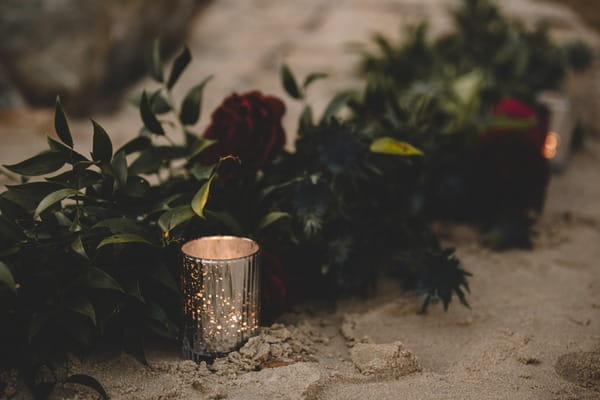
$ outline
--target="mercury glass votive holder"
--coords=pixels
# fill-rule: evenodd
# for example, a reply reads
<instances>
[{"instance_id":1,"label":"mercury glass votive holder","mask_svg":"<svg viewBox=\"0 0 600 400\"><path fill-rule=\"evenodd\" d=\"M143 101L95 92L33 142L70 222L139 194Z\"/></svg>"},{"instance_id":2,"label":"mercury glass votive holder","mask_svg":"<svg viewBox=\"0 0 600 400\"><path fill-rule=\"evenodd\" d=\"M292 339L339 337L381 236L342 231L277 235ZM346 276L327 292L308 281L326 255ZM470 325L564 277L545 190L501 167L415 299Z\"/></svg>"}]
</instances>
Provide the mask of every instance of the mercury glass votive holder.
<instances>
[{"instance_id":1,"label":"mercury glass votive holder","mask_svg":"<svg viewBox=\"0 0 600 400\"><path fill-rule=\"evenodd\" d=\"M182 282L184 318L182 335L184 357L198 362L224 355L239 348L258 331L260 304L260 262L259 258L260 248L256 242L246 238L230 236L210 236L189 241L182 246L183 260Z\"/></svg>"}]
</instances>

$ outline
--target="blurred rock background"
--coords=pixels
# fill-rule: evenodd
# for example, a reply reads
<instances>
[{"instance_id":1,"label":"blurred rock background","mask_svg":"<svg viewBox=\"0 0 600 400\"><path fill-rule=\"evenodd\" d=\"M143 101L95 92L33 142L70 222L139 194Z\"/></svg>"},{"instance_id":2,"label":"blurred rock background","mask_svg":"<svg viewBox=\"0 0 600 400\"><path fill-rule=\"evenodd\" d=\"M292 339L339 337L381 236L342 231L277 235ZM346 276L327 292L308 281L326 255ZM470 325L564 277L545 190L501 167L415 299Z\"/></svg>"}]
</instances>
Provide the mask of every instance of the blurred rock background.
<instances>
[{"instance_id":1,"label":"blurred rock background","mask_svg":"<svg viewBox=\"0 0 600 400\"><path fill-rule=\"evenodd\" d=\"M148 38L161 37L169 48L183 39L188 24L201 1L197 0L154 0L150 2L141 0L3 0L0 5L0 106L19 105L23 100L31 105L51 106L57 94L61 94L68 107L75 112L83 113L99 105L98 101L109 95L120 93L125 86L143 74L144 49L148 46Z\"/></svg>"},{"instance_id":2,"label":"blurred rock background","mask_svg":"<svg viewBox=\"0 0 600 400\"><path fill-rule=\"evenodd\" d=\"M351 43L367 43L375 31L397 39L402 38L401 27L427 20L434 35L443 34L451 29L449 11L459 0L219 0L1 0L0 5L0 164L14 163L46 148L45 134L53 135L53 105L56 95L60 95L68 110L77 149L89 154L91 132L88 117L93 117L105 127L117 146L136 135L141 125L137 110L126 99L145 88L152 89L156 86L144 74L144 57L153 38L160 36L165 43L165 55L171 54L187 42L194 59L175 88L175 99L181 99L189 88L211 74L216 74L205 91L203 116L195 128L201 134L213 109L233 91L242 92L256 89L285 98L279 82L278 69L283 60L289 64L298 77L313 72L327 72L331 77L312 86L308 99L318 112L338 90L359 87L360 83L353 74L359 55L348 48ZM600 29L600 2L584 0L501 0L501 5L507 13L517 16L529 24L547 23L558 40L579 37L598 49L598 37L569 6L573 6L591 25ZM600 73L596 68L571 82L568 90L574 94L578 110L588 125L600 132L600 120L596 115L600 105ZM286 99L288 110L284 120L288 135L292 140L301 104ZM11 178L0 175L0 185Z\"/></svg>"}]
</instances>

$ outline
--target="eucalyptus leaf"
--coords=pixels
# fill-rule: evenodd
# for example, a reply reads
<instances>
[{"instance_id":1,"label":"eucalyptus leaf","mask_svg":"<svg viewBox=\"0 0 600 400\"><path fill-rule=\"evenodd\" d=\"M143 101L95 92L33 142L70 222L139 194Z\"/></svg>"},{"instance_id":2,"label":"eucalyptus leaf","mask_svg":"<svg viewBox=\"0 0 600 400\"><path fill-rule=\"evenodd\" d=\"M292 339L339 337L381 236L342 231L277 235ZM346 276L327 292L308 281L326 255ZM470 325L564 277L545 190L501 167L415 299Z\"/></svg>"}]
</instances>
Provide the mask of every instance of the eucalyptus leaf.
<instances>
[{"instance_id":1,"label":"eucalyptus leaf","mask_svg":"<svg viewBox=\"0 0 600 400\"><path fill-rule=\"evenodd\" d=\"M86 259L90 259L86 251L80 234L79 234L73 242L72 241L70 246L73 251Z\"/></svg>"},{"instance_id":2,"label":"eucalyptus leaf","mask_svg":"<svg viewBox=\"0 0 600 400\"><path fill-rule=\"evenodd\" d=\"M191 54L188 47L186 45L179 55L178 55L173 63L173 66L171 70L167 84L167 88L170 89L174 86L177 81L182 73L188 65L192 59Z\"/></svg>"},{"instance_id":3,"label":"eucalyptus leaf","mask_svg":"<svg viewBox=\"0 0 600 400\"><path fill-rule=\"evenodd\" d=\"M210 189L211 184L214 179L216 175L213 174L202 186L199 190L194 196L191 202L191 206L194 212L200 217L204 218L204 209L208 200Z\"/></svg>"},{"instance_id":4,"label":"eucalyptus leaf","mask_svg":"<svg viewBox=\"0 0 600 400\"><path fill-rule=\"evenodd\" d=\"M55 121L54 119L55 130L57 135L63 143L70 147L73 147L73 141L69 126L68 125L67 119L65 114L59 97L57 97L55 107Z\"/></svg>"},{"instance_id":5,"label":"eucalyptus leaf","mask_svg":"<svg viewBox=\"0 0 600 400\"><path fill-rule=\"evenodd\" d=\"M172 110L171 106L166 98L161 94L161 90L159 89L151 95L149 100L153 113L158 114L163 114L167 113Z\"/></svg>"},{"instance_id":6,"label":"eucalyptus leaf","mask_svg":"<svg viewBox=\"0 0 600 400\"><path fill-rule=\"evenodd\" d=\"M151 106L147 95L145 91L142 94L140 105L140 115L146 129L155 134L161 135L165 135L165 132L161 124L156 117L153 111Z\"/></svg>"},{"instance_id":7,"label":"eucalyptus leaf","mask_svg":"<svg viewBox=\"0 0 600 400\"><path fill-rule=\"evenodd\" d=\"M41 200L36 209L33 217L37 217L44 211L49 207L65 199L79 194L79 192L77 189L69 188L64 188L66 189L61 189L49 194Z\"/></svg>"},{"instance_id":8,"label":"eucalyptus leaf","mask_svg":"<svg viewBox=\"0 0 600 400\"><path fill-rule=\"evenodd\" d=\"M186 95L182 103L179 118L183 125L193 125L198 121L201 114L202 104L202 97L204 88L209 81L214 77L211 75L206 78L199 84L193 87Z\"/></svg>"},{"instance_id":9,"label":"eucalyptus leaf","mask_svg":"<svg viewBox=\"0 0 600 400\"><path fill-rule=\"evenodd\" d=\"M92 156L93 160L103 163L108 163L111 161L113 149L111 139L103 128L95 121L91 120L93 127L93 145Z\"/></svg>"},{"instance_id":10,"label":"eucalyptus leaf","mask_svg":"<svg viewBox=\"0 0 600 400\"><path fill-rule=\"evenodd\" d=\"M157 282L161 284L175 293L179 295L181 293L175 280L165 264L159 264L150 272L150 276Z\"/></svg>"},{"instance_id":11,"label":"eucalyptus leaf","mask_svg":"<svg viewBox=\"0 0 600 400\"><path fill-rule=\"evenodd\" d=\"M302 99L303 95L300 90L293 74L289 67L285 64L282 64L280 70L280 76L282 84L287 94L293 98L298 99Z\"/></svg>"},{"instance_id":12,"label":"eucalyptus leaf","mask_svg":"<svg viewBox=\"0 0 600 400\"><path fill-rule=\"evenodd\" d=\"M62 167L67 162L67 158L63 152L59 151L46 151L16 164L10 165L4 165L4 167L15 173L27 176L39 176L51 173L56 171Z\"/></svg>"},{"instance_id":13,"label":"eucalyptus leaf","mask_svg":"<svg viewBox=\"0 0 600 400\"><path fill-rule=\"evenodd\" d=\"M210 177L213 172L215 168L215 164L211 165L205 165L199 162L193 164L193 165L189 170L189 171L197 180L201 181L210 178Z\"/></svg>"},{"instance_id":14,"label":"eucalyptus leaf","mask_svg":"<svg viewBox=\"0 0 600 400\"><path fill-rule=\"evenodd\" d=\"M17 290L15 281L11 271L10 270L6 264L1 261L0 262L0 284L1 284L5 287L11 291L16 294L16 290Z\"/></svg>"}]
</instances>

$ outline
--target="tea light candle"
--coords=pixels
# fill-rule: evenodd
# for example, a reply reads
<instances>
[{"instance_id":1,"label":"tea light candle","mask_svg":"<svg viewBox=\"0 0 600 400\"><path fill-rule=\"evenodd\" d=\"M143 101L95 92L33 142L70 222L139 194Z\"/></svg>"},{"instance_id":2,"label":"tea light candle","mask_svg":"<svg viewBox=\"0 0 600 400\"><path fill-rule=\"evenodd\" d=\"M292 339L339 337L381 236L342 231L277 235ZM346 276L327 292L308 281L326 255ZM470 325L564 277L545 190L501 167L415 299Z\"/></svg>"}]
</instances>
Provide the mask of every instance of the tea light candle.
<instances>
[{"instance_id":1,"label":"tea light candle","mask_svg":"<svg viewBox=\"0 0 600 400\"><path fill-rule=\"evenodd\" d=\"M184 323L183 328L183 353L185 358L199 361L224 355L239 348L246 340L257 333L260 304L260 288L259 257L260 249L257 243L249 239L230 236L210 236L189 241L182 246L183 260L182 282Z\"/></svg>"}]
</instances>

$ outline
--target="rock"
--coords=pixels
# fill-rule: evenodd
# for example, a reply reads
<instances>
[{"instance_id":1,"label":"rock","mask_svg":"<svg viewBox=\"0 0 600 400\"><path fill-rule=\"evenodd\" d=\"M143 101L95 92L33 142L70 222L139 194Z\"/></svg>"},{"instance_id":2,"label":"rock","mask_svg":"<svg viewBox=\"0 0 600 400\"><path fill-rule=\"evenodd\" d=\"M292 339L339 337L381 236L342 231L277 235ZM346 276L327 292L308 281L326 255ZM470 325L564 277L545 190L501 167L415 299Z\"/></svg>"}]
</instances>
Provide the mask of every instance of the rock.
<instances>
[{"instance_id":1,"label":"rock","mask_svg":"<svg viewBox=\"0 0 600 400\"><path fill-rule=\"evenodd\" d=\"M558 358L555 368L556 372L564 379L568 381L593 390L600 391L600 352L575 352L564 354Z\"/></svg>"},{"instance_id":2,"label":"rock","mask_svg":"<svg viewBox=\"0 0 600 400\"><path fill-rule=\"evenodd\" d=\"M357 343L350 351L352 361L362 374L366 375L375 376L379 378L386 378L391 377L396 378L416 372L422 371L422 367L414 354L410 351L400 342L398 341L388 344L373 344Z\"/></svg>"},{"instance_id":3,"label":"rock","mask_svg":"<svg viewBox=\"0 0 600 400\"><path fill-rule=\"evenodd\" d=\"M13 83L29 103L36 105L52 105L56 95L61 95L62 99L76 111L82 111L98 101L98 95L120 90L143 70L143 60L152 38L159 36L167 43L180 40L199 0L157 0L150 2L142 0L85 0L3 0L0 4L0 63Z\"/></svg>"}]
</instances>

